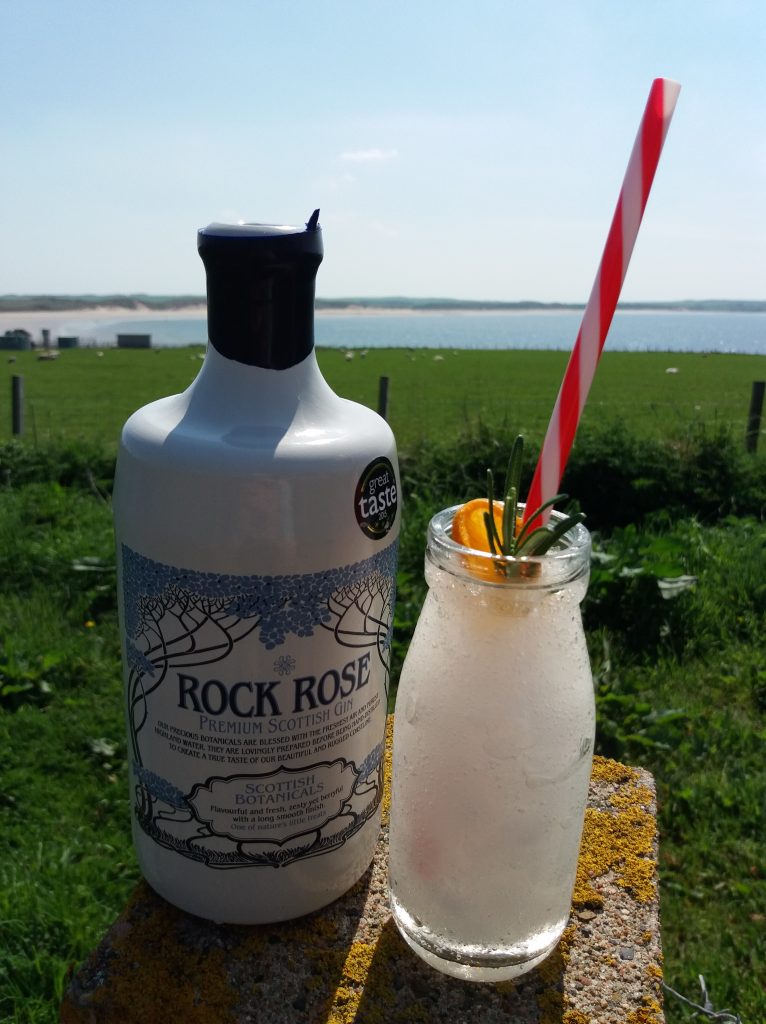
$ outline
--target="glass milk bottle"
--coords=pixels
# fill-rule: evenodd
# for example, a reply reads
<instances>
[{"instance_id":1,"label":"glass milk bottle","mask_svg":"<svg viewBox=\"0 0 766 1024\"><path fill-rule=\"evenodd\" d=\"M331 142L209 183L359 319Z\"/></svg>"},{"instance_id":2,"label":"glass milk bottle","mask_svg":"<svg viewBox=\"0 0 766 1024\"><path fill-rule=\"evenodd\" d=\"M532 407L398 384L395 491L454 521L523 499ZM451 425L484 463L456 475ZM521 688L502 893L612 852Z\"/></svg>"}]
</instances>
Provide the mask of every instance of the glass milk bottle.
<instances>
[{"instance_id":1,"label":"glass milk bottle","mask_svg":"<svg viewBox=\"0 0 766 1024\"><path fill-rule=\"evenodd\" d=\"M156 892L186 911L221 922L258 923L289 919L316 910L341 895L362 875L372 858L379 831L390 639L399 515L399 483L394 439L388 425L371 410L335 396L319 371L313 344L314 279L323 253L316 212L305 227L212 224L198 234L198 247L207 272L209 346L198 376L184 393L153 402L130 417L122 434L115 485L115 509L133 834L142 873Z\"/></svg>"},{"instance_id":2,"label":"glass milk bottle","mask_svg":"<svg viewBox=\"0 0 766 1024\"><path fill-rule=\"evenodd\" d=\"M534 967L552 951L568 920L589 782L595 725L593 685L579 607L586 592L590 558L590 535L580 524L564 536L565 545L536 558L516 559L464 548L450 538L454 508L437 513L428 528L425 568L429 591L403 668L396 701L390 833L390 893L394 918L407 943L426 961L442 972L468 980L491 982L512 978Z\"/></svg>"}]
</instances>

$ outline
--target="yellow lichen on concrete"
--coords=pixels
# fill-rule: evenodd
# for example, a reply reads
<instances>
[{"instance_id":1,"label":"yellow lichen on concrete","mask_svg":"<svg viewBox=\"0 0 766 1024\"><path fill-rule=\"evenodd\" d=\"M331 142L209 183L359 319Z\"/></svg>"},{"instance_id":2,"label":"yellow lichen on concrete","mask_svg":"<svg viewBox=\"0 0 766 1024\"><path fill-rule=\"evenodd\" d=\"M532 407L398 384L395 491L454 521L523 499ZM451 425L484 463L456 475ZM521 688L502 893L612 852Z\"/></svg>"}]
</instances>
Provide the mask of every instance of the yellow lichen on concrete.
<instances>
[{"instance_id":1,"label":"yellow lichen on concrete","mask_svg":"<svg viewBox=\"0 0 766 1024\"><path fill-rule=\"evenodd\" d=\"M564 1001L564 996L563 992L557 989L547 988L537 995L537 1004L539 1015L540 1024L559 1024L562 1020Z\"/></svg>"},{"instance_id":2,"label":"yellow lichen on concrete","mask_svg":"<svg viewBox=\"0 0 766 1024\"><path fill-rule=\"evenodd\" d=\"M390 714L387 719L386 730L386 739L384 753L384 777L382 803L382 825L387 827L389 820L391 797L392 744L393 740L394 716Z\"/></svg>"},{"instance_id":3,"label":"yellow lichen on concrete","mask_svg":"<svg viewBox=\"0 0 766 1024\"><path fill-rule=\"evenodd\" d=\"M570 924L564 931L554 952L535 969L545 988L537 995L537 1002L540 1024L561 1024L566 1021L566 1014L578 1012L567 1007L567 997L563 990L563 974L570 957L570 949L575 935L576 927ZM570 1024L582 1024L574 1016Z\"/></svg>"},{"instance_id":4,"label":"yellow lichen on concrete","mask_svg":"<svg viewBox=\"0 0 766 1024\"><path fill-rule=\"evenodd\" d=\"M592 758L592 778L596 781L619 785L637 780L638 776L636 770L619 762L597 755Z\"/></svg>"},{"instance_id":5,"label":"yellow lichen on concrete","mask_svg":"<svg viewBox=\"0 0 766 1024\"><path fill-rule=\"evenodd\" d=\"M660 966L654 963L646 965L645 972L650 989L654 994L658 1000L662 1000L663 994L663 972ZM645 1001L651 997L647 996Z\"/></svg>"},{"instance_id":6,"label":"yellow lichen on concrete","mask_svg":"<svg viewBox=\"0 0 766 1024\"><path fill-rule=\"evenodd\" d=\"M176 942L176 923L180 912L163 902L153 901L148 913L139 905L147 900L147 889L139 886L121 918L124 924L122 937L115 939L109 966L109 986L96 988L90 999L92 1019L119 1021L182 1020L187 1024L224 1024L231 1020L237 996L230 988L223 950L215 949L196 954ZM83 1020L66 1003L62 1008L62 1022Z\"/></svg>"},{"instance_id":7,"label":"yellow lichen on concrete","mask_svg":"<svg viewBox=\"0 0 766 1024\"><path fill-rule=\"evenodd\" d=\"M393 984L397 954L401 952L403 943L392 923L388 922L384 927L376 943L354 942L348 951L339 974L339 982L321 1019L326 1024L354 1024L359 1017L367 1024L414 1024L431 1020L430 1008L426 1004L413 1000L411 993L404 1005L400 1004Z\"/></svg>"},{"instance_id":8,"label":"yellow lichen on concrete","mask_svg":"<svg viewBox=\"0 0 766 1024\"><path fill-rule=\"evenodd\" d=\"M638 902L645 903L655 899L657 890L656 863L652 856L654 842L656 835L656 820L651 812L652 794L647 787L637 783L638 773L629 767L601 758L594 758L593 778L598 781L624 785L620 793L610 794L609 801L615 812L591 809L586 810L583 834L573 899L573 906L599 908L603 902L590 881L613 871L616 884L629 891Z\"/></svg>"},{"instance_id":9,"label":"yellow lichen on concrete","mask_svg":"<svg viewBox=\"0 0 766 1024\"><path fill-rule=\"evenodd\" d=\"M371 944L362 942L353 942L343 966L343 975L350 980L363 985L366 981L375 951L375 946Z\"/></svg>"},{"instance_id":10,"label":"yellow lichen on concrete","mask_svg":"<svg viewBox=\"0 0 766 1024\"><path fill-rule=\"evenodd\" d=\"M573 1009L565 1011L565 1012L561 1019L561 1024L590 1024L590 1019L586 1014L579 1010Z\"/></svg>"},{"instance_id":11,"label":"yellow lichen on concrete","mask_svg":"<svg viewBox=\"0 0 766 1024\"><path fill-rule=\"evenodd\" d=\"M309 925L302 923L304 919L282 926L294 932L290 940L296 942L309 941L316 944L317 939L323 939L327 944L332 944L338 936L338 924L327 916L320 914L314 914L308 919Z\"/></svg>"},{"instance_id":12,"label":"yellow lichen on concrete","mask_svg":"<svg viewBox=\"0 0 766 1024\"><path fill-rule=\"evenodd\" d=\"M639 1009L630 1012L626 1020L626 1024L662 1024L663 1016L661 1006L656 1000L644 997L644 1003L645 1005Z\"/></svg>"},{"instance_id":13,"label":"yellow lichen on concrete","mask_svg":"<svg viewBox=\"0 0 766 1024\"><path fill-rule=\"evenodd\" d=\"M354 1024L361 999L361 992L352 987L342 985L337 987L333 1003L326 1018L327 1024Z\"/></svg>"},{"instance_id":14,"label":"yellow lichen on concrete","mask_svg":"<svg viewBox=\"0 0 766 1024\"><path fill-rule=\"evenodd\" d=\"M619 809L633 808L639 806L646 808L650 807L653 801L653 795L651 791L647 786L637 785L625 791L619 791L610 795L608 799L609 804Z\"/></svg>"},{"instance_id":15,"label":"yellow lichen on concrete","mask_svg":"<svg viewBox=\"0 0 766 1024\"><path fill-rule=\"evenodd\" d=\"M358 1009L364 994L372 961L375 954L375 946L365 942L354 942L349 949L341 970L341 979L332 998L326 1019L328 1024L352 1024L356 1019Z\"/></svg>"}]
</instances>

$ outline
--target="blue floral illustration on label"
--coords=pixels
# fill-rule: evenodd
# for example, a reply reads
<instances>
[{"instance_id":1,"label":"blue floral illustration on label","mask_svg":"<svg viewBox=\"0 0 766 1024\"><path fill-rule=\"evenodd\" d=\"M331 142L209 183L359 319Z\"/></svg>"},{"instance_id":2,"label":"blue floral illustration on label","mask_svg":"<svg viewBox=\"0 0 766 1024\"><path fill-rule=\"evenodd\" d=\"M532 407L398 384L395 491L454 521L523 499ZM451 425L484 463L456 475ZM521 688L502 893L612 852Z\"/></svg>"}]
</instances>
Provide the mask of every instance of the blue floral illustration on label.
<instances>
[{"instance_id":1,"label":"blue floral illustration on label","mask_svg":"<svg viewBox=\"0 0 766 1024\"><path fill-rule=\"evenodd\" d=\"M183 793L176 787L156 773L134 763L133 771L136 776L156 800L167 804L172 807L181 809L187 807L187 800Z\"/></svg>"},{"instance_id":2,"label":"blue floral illustration on label","mask_svg":"<svg viewBox=\"0 0 766 1024\"><path fill-rule=\"evenodd\" d=\"M126 546L122 545L125 633L137 643L162 613L175 609L180 621L186 617L188 624L182 636L191 639L200 626L199 617L228 625L235 622L248 623L248 632L257 627L260 640L268 650L281 645L289 634L304 637L312 635L317 627L334 628L342 636L342 612L362 596L383 597L386 611L393 610L397 546L393 543L368 559L335 569L305 574L269 576L221 575L178 568L160 563L139 554ZM384 621L370 621L380 635L377 644L385 651L391 644L391 618L389 614Z\"/></svg>"}]
</instances>

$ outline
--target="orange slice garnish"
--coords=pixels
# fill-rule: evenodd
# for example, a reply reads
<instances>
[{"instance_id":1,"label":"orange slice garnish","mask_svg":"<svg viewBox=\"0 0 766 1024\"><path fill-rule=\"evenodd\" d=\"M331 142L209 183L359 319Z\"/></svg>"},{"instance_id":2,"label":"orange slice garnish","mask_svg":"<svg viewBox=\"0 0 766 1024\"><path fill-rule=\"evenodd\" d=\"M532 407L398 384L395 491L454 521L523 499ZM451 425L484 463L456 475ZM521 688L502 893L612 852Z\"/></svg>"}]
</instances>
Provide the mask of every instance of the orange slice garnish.
<instances>
[{"instance_id":1,"label":"orange slice garnish","mask_svg":"<svg viewBox=\"0 0 766 1024\"><path fill-rule=\"evenodd\" d=\"M489 510L488 500L484 498L477 498L469 501L461 506L455 513L452 524L452 539L466 547L489 552L490 550L484 516ZM499 501L493 501L493 514L498 533L502 534L503 503Z\"/></svg>"}]
</instances>

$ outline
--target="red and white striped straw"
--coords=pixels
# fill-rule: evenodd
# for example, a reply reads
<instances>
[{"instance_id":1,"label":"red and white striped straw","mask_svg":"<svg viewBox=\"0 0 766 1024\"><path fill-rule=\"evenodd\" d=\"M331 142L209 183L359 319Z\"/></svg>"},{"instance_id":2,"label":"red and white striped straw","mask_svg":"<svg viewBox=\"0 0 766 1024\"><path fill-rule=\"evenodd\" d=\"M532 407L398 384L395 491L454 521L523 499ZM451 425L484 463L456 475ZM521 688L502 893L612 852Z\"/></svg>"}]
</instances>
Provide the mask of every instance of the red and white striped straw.
<instances>
[{"instance_id":1,"label":"red and white striped straw","mask_svg":"<svg viewBox=\"0 0 766 1024\"><path fill-rule=\"evenodd\" d=\"M616 307L680 88L678 83L668 79L656 79L653 83L631 155L597 274L552 414L526 503L525 518L557 493L579 422Z\"/></svg>"}]
</instances>

